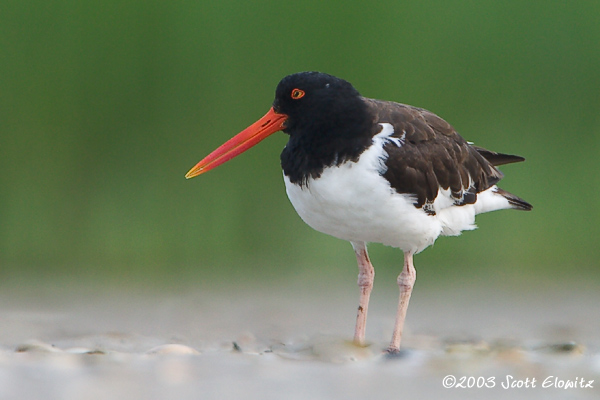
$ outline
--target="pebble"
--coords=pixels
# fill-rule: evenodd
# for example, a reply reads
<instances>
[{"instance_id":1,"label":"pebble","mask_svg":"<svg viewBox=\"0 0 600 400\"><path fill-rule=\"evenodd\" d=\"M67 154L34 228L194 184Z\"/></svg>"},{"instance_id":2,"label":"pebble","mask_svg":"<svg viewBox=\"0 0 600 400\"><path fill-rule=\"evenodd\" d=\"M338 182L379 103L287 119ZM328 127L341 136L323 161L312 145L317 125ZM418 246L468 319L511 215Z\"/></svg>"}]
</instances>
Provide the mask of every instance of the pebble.
<instances>
[{"instance_id":1,"label":"pebble","mask_svg":"<svg viewBox=\"0 0 600 400\"><path fill-rule=\"evenodd\" d=\"M197 350L188 346L180 344L163 344L165 345L160 345L153 348L147 351L146 354L151 355L197 355L201 353Z\"/></svg>"},{"instance_id":2,"label":"pebble","mask_svg":"<svg viewBox=\"0 0 600 400\"><path fill-rule=\"evenodd\" d=\"M91 349L83 347L71 347L73 348L66 349L65 352L72 354L82 354L97 355L101 355L106 354L106 352L102 350L96 349Z\"/></svg>"},{"instance_id":3,"label":"pebble","mask_svg":"<svg viewBox=\"0 0 600 400\"><path fill-rule=\"evenodd\" d=\"M554 343L539 345L533 348L533 350L538 352L550 354L555 354L576 355L576 356L584 354L586 349L584 345L578 343L573 341L562 342Z\"/></svg>"},{"instance_id":4,"label":"pebble","mask_svg":"<svg viewBox=\"0 0 600 400\"><path fill-rule=\"evenodd\" d=\"M40 341L36 340L32 340L24 343L18 346L15 350L17 352L21 352L44 353L59 353L63 351L53 345Z\"/></svg>"}]
</instances>

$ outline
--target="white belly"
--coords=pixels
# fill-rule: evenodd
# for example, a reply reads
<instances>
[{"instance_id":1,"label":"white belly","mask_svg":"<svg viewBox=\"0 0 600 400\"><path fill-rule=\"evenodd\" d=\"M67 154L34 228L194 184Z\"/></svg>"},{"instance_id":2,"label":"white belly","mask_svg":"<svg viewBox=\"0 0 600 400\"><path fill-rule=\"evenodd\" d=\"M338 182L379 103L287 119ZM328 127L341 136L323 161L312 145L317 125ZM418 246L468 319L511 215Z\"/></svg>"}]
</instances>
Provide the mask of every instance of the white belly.
<instances>
[{"instance_id":1,"label":"white belly","mask_svg":"<svg viewBox=\"0 0 600 400\"><path fill-rule=\"evenodd\" d=\"M358 184L352 180L341 180L337 177L344 176L343 165L338 168L331 168L318 179L309 181L308 187L301 188L297 185L293 184L285 176L286 191L292 204L304 222L316 230L338 238L354 242L375 242L399 248L405 251L418 252L432 244L443 230L436 218L432 218L414 207L409 196L391 193L374 184Z\"/></svg>"}]
</instances>

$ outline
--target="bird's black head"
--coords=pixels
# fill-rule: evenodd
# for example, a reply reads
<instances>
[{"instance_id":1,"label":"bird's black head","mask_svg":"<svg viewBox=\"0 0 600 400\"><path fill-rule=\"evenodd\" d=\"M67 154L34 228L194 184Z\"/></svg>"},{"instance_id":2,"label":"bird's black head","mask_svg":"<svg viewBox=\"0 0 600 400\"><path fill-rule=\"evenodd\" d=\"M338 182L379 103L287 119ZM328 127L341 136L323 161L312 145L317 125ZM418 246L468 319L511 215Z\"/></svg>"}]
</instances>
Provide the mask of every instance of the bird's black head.
<instances>
[{"instance_id":1,"label":"bird's black head","mask_svg":"<svg viewBox=\"0 0 600 400\"><path fill-rule=\"evenodd\" d=\"M347 81L324 73L314 72L303 72L284 77L277 87L273 110L277 113L286 115L283 131L291 136L281 155L281 163L285 174L294 183L305 185L310 177L317 178L325 167L357 159L361 152L371 144L372 117L368 113L367 105L356 89Z\"/></svg>"},{"instance_id":2,"label":"bird's black head","mask_svg":"<svg viewBox=\"0 0 600 400\"><path fill-rule=\"evenodd\" d=\"M358 91L347 81L328 74L317 72L302 72L287 76L281 80L277 87L273 107L276 112L284 114L288 116L285 126L284 132L292 135L307 130L314 132L330 131L343 125L350 124L358 112L365 107Z\"/></svg>"}]
</instances>

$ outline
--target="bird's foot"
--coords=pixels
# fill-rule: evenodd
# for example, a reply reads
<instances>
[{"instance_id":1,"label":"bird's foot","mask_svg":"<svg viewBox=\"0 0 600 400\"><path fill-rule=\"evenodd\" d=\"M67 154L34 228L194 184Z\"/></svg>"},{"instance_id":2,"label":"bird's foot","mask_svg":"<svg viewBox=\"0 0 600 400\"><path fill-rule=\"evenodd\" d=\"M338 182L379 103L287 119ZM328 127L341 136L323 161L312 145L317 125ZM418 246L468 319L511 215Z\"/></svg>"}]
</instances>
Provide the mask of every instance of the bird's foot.
<instances>
[{"instance_id":1,"label":"bird's foot","mask_svg":"<svg viewBox=\"0 0 600 400\"><path fill-rule=\"evenodd\" d=\"M405 358L410 354L409 350L390 347L388 347L384 352L384 357L387 359L401 359Z\"/></svg>"}]
</instances>

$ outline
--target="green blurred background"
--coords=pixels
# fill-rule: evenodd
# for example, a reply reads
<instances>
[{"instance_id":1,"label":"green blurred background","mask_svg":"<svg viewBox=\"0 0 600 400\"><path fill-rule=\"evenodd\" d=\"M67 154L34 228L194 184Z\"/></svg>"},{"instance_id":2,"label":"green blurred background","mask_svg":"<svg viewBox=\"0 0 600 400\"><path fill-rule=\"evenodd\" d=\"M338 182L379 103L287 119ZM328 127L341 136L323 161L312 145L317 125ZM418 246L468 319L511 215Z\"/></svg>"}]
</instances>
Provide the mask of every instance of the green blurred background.
<instances>
[{"instance_id":1,"label":"green blurred background","mask_svg":"<svg viewBox=\"0 0 600 400\"><path fill-rule=\"evenodd\" d=\"M571 277L599 281L600 131L600 1L355 1L333 2L105 0L101 2L4 0L0 13L0 185L0 273L3 280L24 276L42 281L49 277L87 278L128 283L172 280L219 282L257 278L327 281L356 279L355 259L349 244L311 230L301 221L286 198L278 159L287 137L279 133L233 161L204 176L186 182L183 174L206 154L264 114L270 106L277 83L284 75L305 70L321 70L349 80L365 96L412 104L432 110L453 124L466 139L489 149L526 156L527 163L506 166L503 187L535 205L533 213L506 211L478 216L478 231L464 233L461 238L443 238L415 259L420 279L442 282L452 279L474 285L481 279L514 282ZM369 248L378 274L391 279L401 270L402 252L374 244Z\"/></svg>"}]
</instances>

